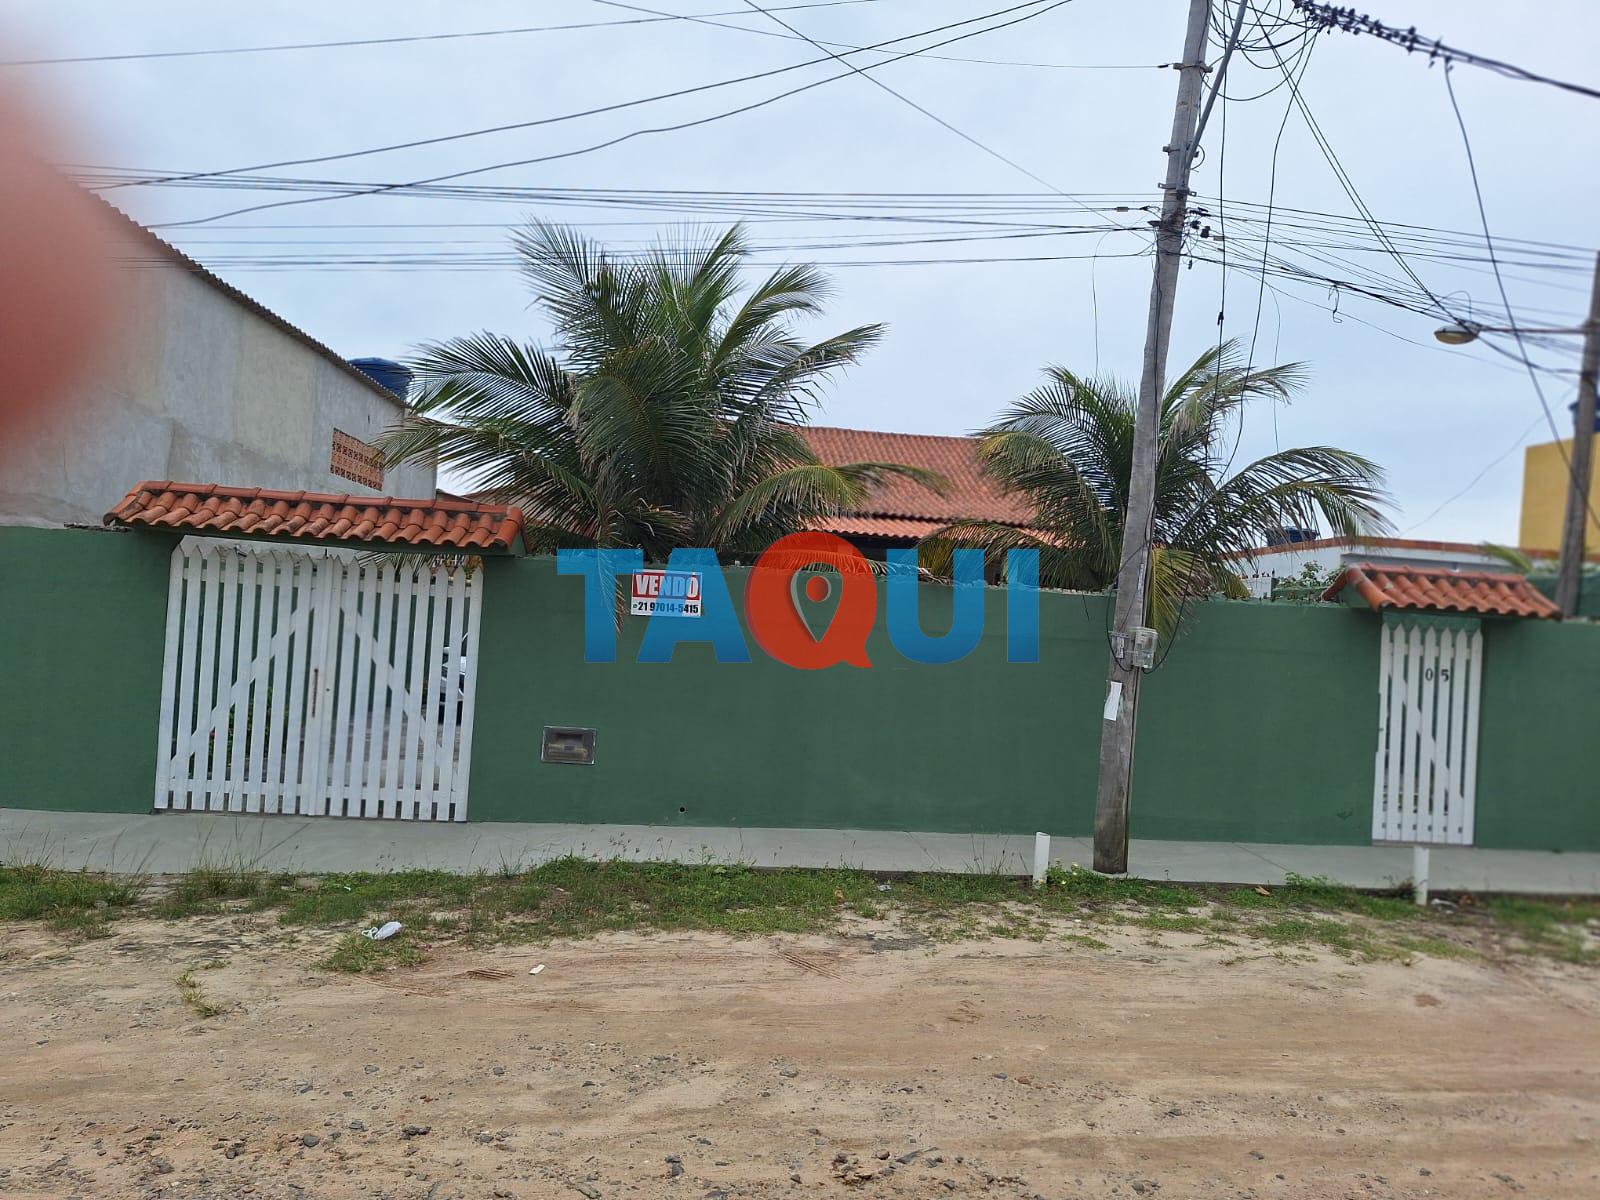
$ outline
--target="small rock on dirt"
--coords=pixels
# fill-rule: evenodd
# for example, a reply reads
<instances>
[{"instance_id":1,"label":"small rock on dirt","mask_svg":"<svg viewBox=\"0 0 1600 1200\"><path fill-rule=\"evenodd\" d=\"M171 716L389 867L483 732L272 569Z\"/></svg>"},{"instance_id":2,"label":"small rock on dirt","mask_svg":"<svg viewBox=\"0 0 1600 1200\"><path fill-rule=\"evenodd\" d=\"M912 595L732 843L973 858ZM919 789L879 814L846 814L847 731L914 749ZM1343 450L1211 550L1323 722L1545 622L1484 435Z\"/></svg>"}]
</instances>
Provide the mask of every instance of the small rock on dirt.
<instances>
[{"instance_id":1,"label":"small rock on dirt","mask_svg":"<svg viewBox=\"0 0 1600 1200\"><path fill-rule=\"evenodd\" d=\"M431 1126L408 1124L402 1128L402 1136L406 1138L411 1138L426 1135L431 1133Z\"/></svg>"},{"instance_id":2,"label":"small rock on dirt","mask_svg":"<svg viewBox=\"0 0 1600 1200\"><path fill-rule=\"evenodd\" d=\"M322 1139L316 1134L307 1133L300 1138L302 1145L308 1148L312 1148L320 1144Z\"/></svg>"}]
</instances>

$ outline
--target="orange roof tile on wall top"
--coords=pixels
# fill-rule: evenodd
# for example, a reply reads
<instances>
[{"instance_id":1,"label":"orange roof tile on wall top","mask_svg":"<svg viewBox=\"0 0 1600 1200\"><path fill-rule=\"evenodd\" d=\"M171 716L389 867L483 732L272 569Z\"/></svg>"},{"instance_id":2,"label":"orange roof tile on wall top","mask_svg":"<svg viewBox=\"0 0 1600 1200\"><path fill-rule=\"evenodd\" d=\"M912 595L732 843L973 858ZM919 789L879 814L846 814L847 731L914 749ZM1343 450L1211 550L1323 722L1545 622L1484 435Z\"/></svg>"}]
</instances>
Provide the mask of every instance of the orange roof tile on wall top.
<instances>
[{"instance_id":1,"label":"orange roof tile on wall top","mask_svg":"<svg viewBox=\"0 0 1600 1200\"><path fill-rule=\"evenodd\" d=\"M430 550L510 551L521 532L523 519L519 508L468 501L374 497L147 480L134 488L105 518L106 523L223 536L275 537L310 542L352 542Z\"/></svg>"},{"instance_id":2,"label":"orange roof tile on wall top","mask_svg":"<svg viewBox=\"0 0 1600 1200\"><path fill-rule=\"evenodd\" d=\"M1561 609L1520 574L1472 571L1468 572L1363 563L1346 567L1323 594L1323 600L1337 600L1346 587L1354 587L1375 611L1387 608L1497 616L1559 618Z\"/></svg>"}]
</instances>

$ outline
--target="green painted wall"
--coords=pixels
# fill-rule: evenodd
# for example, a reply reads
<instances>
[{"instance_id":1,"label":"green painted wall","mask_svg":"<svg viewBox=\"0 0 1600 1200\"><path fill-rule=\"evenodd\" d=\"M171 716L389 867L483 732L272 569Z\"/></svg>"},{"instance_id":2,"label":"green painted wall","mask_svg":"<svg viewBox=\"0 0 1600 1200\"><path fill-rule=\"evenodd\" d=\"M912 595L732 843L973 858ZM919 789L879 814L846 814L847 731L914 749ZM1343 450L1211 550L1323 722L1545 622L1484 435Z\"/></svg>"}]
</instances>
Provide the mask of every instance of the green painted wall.
<instances>
[{"instance_id":1,"label":"green painted wall","mask_svg":"<svg viewBox=\"0 0 1600 1200\"><path fill-rule=\"evenodd\" d=\"M909 664L893 651L880 627L868 644L874 669L795 670L767 659L753 644L750 664L716 664L709 646L682 646L671 665L633 662L644 621L626 618L615 664L582 662L581 580L556 576L550 559L488 563L469 815L474 819L899 828L935 830L1057 826L1062 811L1090 811L1099 689L1092 677L1102 669L1105 617L1102 599L1045 595L1042 664L1004 663L1004 592L988 589L984 640L966 660L939 668ZM539 762L541 730L546 724L597 728L597 765L586 767ZM951 592L931 587L923 626L933 633L948 628ZM741 612L744 571L729 570L730 589Z\"/></svg>"},{"instance_id":2,"label":"green painted wall","mask_svg":"<svg viewBox=\"0 0 1600 1200\"><path fill-rule=\"evenodd\" d=\"M708 646L683 647L672 665L633 662L643 621L626 619L616 664L582 662L581 581L556 575L548 559L489 564L480 680L470 808L472 819L896 828L940 831L1089 833L1092 821L1106 654L1104 597L1043 594L1041 663L1004 662L1004 592L988 591L984 641L966 660L943 666L911 664L894 652L880 626L869 645L874 668L800 672L768 660L755 648L751 664L715 664ZM1377 676L1375 621L1334 607L1210 604L1199 607L1170 659L1144 685L1132 831L1136 836L1357 843L1368 840ZM538 739L545 724L596 727L596 766L540 763ZM926 630L948 629L950 591L922 588ZM745 572L729 570L730 588L740 606Z\"/></svg>"},{"instance_id":3,"label":"green painted wall","mask_svg":"<svg viewBox=\"0 0 1600 1200\"><path fill-rule=\"evenodd\" d=\"M1142 683L1130 832L1133 837L1270 842L1365 844L1370 841L1373 761L1377 745L1378 617L1335 606L1215 602L1190 607L1189 619L1164 664Z\"/></svg>"},{"instance_id":4,"label":"green painted wall","mask_svg":"<svg viewBox=\"0 0 1600 1200\"><path fill-rule=\"evenodd\" d=\"M1600 624L1541 621L1485 622L1485 669L1481 708L1476 836L1477 844L1529 849L1600 850Z\"/></svg>"},{"instance_id":5,"label":"green painted wall","mask_svg":"<svg viewBox=\"0 0 1600 1200\"><path fill-rule=\"evenodd\" d=\"M0 527L0 805L40 809L146 813L152 804L167 587L172 540L165 537L83 530Z\"/></svg>"},{"instance_id":6,"label":"green painted wall","mask_svg":"<svg viewBox=\"0 0 1600 1200\"><path fill-rule=\"evenodd\" d=\"M683 646L671 665L633 662L644 621L625 618L616 664L582 662L581 580L556 575L550 559L493 559L487 565L470 807L472 820L844 827L1085 835L1091 831L1105 661L1105 598L1042 594L1042 663L1004 662L1005 592L986 591L985 639L969 658L942 667L909 664L878 629L868 645L874 668L800 672L770 661L752 644L751 664L715 664L709 646ZM1132 828L1133 837L1359 844L1368 842L1376 716L1378 617L1343 607L1222 603L1195 605L1177 646L1143 687ZM0 527L0 806L143 813L151 802L170 538L147 535ZM1486 621L1477 836L1479 846L1600 850L1600 752L1591 733L1600 704L1600 625ZM545 724L597 727L597 765L582 767L539 762L540 734ZM952 592L923 587L924 627L935 634L948 627ZM728 571L736 606L741 606L745 571Z\"/></svg>"}]
</instances>

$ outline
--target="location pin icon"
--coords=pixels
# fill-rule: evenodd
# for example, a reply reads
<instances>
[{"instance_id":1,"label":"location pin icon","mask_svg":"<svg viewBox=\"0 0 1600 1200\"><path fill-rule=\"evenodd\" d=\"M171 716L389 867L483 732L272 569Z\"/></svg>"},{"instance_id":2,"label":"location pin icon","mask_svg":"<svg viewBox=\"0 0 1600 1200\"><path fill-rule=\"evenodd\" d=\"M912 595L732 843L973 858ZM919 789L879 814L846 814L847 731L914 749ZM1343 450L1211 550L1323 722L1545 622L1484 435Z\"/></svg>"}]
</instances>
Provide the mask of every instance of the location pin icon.
<instances>
[{"instance_id":1,"label":"location pin icon","mask_svg":"<svg viewBox=\"0 0 1600 1200\"><path fill-rule=\"evenodd\" d=\"M820 642L833 620L842 598L842 588L836 569L813 566L796 572L790 578L790 595L796 612L814 640Z\"/></svg>"}]
</instances>

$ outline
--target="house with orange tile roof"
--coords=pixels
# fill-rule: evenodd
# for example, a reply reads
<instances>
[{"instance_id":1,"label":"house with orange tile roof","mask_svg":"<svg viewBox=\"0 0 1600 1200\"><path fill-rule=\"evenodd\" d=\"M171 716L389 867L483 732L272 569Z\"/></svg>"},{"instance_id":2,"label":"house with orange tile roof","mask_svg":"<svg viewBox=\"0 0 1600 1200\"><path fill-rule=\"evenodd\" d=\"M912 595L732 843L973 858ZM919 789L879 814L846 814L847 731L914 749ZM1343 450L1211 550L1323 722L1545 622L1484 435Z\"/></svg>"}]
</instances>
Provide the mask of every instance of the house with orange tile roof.
<instances>
[{"instance_id":1,"label":"house with orange tile roof","mask_svg":"<svg viewBox=\"0 0 1600 1200\"><path fill-rule=\"evenodd\" d=\"M108 347L85 347L101 360L89 379L59 405L61 415L0 454L0 525L96 524L140 480L220 481L278 490L433 498L436 473L427 464L386 468L372 443L403 414L403 396L108 205L123 320Z\"/></svg>"},{"instance_id":2,"label":"house with orange tile roof","mask_svg":"<svg viewBox=\"0 0 1600 1200\"><path fill-rule=\"evenodd\" d=\"M926 536L958 519L969 518L1023 526L1031 515L1024 500L1001 489L983 470L978 455L978 439L966 436L943 436L875 431L823 426L805 426L799 429L820 461L828 466L870 461L905 464L932 472L944 481L939 491L907 478L891 476L874 488L860 505L821 522L817 528L843 537L870 558L882 560L887 549L913 547ZM441 498L483 500L485 493L468 492L464 497L440 491Z\"/></svg>"},{"instance_id":3,"label":"house with orange tile roof","mask_svg":"<svg viewBox=\"0 0 1600 1200\"><path fill-rule=\"evenodd\" d=\"M1271 597L1274 583L1297 579L1307 565L1314 565L1323 575L1331 575L1356 563L1378 563L1397 567L1457 571L1506 571L1507 561L1479 544L1393 537L1316 537L1313 530L1283 530L1282 537L1267 545L1235 556L1239 572L1252 596L1259 598ZM1553 555L1533 553L1529 557L1553 559Z\"/></svg>"},{"instance_id":4,"label":"house with orange tile roof","mask_svg":"<svg viewBox=\"0 0 1600 1200\"><path fill-rule=\"evenodd\" d=\"M809 425L802 431L819 460L829 465L868 461L888 461L922 468L941 476L947 485L940 493L909 479L891 476L871 492L860 506L824 522L821 527L850 541L870 557L882 558L885 549L915 546L924 537L955 520L967 517L1023 527L1031 515L1024 499L1001 489L983 470L978 455L978 438L894 433Z\"/></svg>"}]
</instances>

